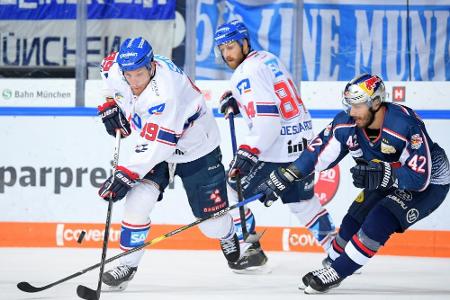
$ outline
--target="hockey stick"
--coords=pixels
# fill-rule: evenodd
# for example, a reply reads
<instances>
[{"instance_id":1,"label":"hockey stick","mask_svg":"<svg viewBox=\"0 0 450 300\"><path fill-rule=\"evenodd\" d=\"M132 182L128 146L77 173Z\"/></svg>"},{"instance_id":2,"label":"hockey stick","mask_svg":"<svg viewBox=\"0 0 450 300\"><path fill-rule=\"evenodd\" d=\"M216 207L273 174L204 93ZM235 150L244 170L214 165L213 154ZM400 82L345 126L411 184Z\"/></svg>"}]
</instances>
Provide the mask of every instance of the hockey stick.
<instances>
[{"instance_id":1,"label":"hockey stick","mask_svg":"<svg viewBox=\"0 0 450 300\"><path fill-rule=\"evenodd\" d=\"M102 277L104 270L109 238L109 233L111 225L111 221L112 211L113 206L112 195L111 195L108 201L107 217L106 218L104 235L103 242L101 258L99 277L97 286L97 290L95 291L85 286L81 285L77 286L77 295L81 298L91 300L98 299L100 298L102 282ZM121 135L120 130L116 130L115 145L113 155L113 164L114 174L117 167L119 159L120 143L121 139ZM113 179L114 182L114 176Z\"/></svg>"},{"instance_id":2,"label":"hockey stick","mask_svg":"<svg viewBox=\"0 0 450 300\"><path fill-rule=\"evenodd\" d=\"M241 226L243 238L244 241L250 243L255 243L260 239L261 235L255 234L249 234L246 224L245 207L241 206L239 209L239 213L241 222ZM234 118L234 114L231 110L228 114L229 123L231 140L232 146L233 156L235 156L237 151L237 145L235 129ZM236 185L238 200L240 203L243 199L242 191L241 178L239 174L237 174L236 179Z\"/></svg>"},{"instance_id":3,"label":"hockey stick","mask_svg":"<svg viewBox=\"0 0 450 300\"><path fill-rule=\"evenodd\" d=\"M263 194L257 194L236 204L219 211L214 214L210 216L205 218L199 219L191 223L178 228L165 234L159 236L151 240L140 246L121 253L110 258L105 260L105 264L109 263L129 254L139 251L148 246L153 245L165 239L175 235L186 230L206 221L210 219L223 216L231 210L238 208L256 200L260 198ZM32 293L39 292L50 288L77 277L98 267L102 264L98 263L59 280L44 286L40 287L33 286L29 283L24 281L17 284L17 286L20 290L25 292Z\"/></svg>"}]
</instances>

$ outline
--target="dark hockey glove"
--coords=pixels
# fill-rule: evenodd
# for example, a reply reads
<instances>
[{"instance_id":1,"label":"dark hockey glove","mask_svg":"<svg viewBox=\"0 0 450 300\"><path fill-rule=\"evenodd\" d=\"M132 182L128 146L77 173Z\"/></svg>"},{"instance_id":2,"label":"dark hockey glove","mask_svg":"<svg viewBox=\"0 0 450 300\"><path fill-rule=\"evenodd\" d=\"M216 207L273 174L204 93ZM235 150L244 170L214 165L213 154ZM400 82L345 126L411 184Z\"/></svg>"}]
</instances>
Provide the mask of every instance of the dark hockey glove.
<instances>
[{"instance_id":1,"label":"dark hockey glove","mask_svg":"<svg viewBox=\"0 0 450 300\"><path fill-rule=\"evenodd\" d=\"M255 148L251 148L250 146L246 145L241 145L237 151L236 154L230 164L230 169L228 175L230 179L235 180L238 174L241 178L249 174L250 170L257 164L258 158L259 150Z\"/></svg>"},{"instance_id":2,"label":"dark hockey glove","mask_svg":"<svg viewBox=\"0 0 450 300\"><path fill-rule=\"evenodd\" d=\"M100 188L98 193L102 199L109 200L110 196L113 202L120 200L125 197L129 190L135 185L136 181L139 177L138 174L135 173L122 166L118 166L114 174L105 181Z\"/></svg>"},{"instance_id":3,"label":"dark hockey glove","mask_svg":"<svg viewBox=\"0 0 450 300\"><path fill-rule=\"evenodd\" d=\"M98 107L98 114L102 119L108 134L115 137L117 128L121 133L122 138L129 136L131 132L130 124L118 106L114 101L107 101L102 105Z\"/></svg>"},{"instance_id":4,"label":"dark hockey glove","mask_svg":"<svg viewBox=\"0 0 450 300\"><path fill-rule=\"evenodd\" d=\"M273 202L277 200L281 195L293 182L302 178L302 177L299 171L295 166L296 165L291 164L286 168L279 168L276 170L271 172L268 179L263 182L255 189L254 194L262 193L263 195L259 200L267 207L271 206Z\"/></svg>"},{"instance_id":5,"label":"dark hockey glove","mask_svg":"<svg viewBox=\"0 0 450 300\"><path fill-rule=\"evenodd\" d=\"M351 168L350 171L352 173L353 181L355 187L360 188L364 188L368 190L375 190L377 189L386 190L392 187L398 187L398 181L396 176L390 164L385 162L379 161L372 161L368 162L363 159L357 159L357 165Z\"/></svg>"},{"instance_id":6,"label":"dark hockey glove","mask_svg":"<svg viewBox=\"0 0 450 300\"><path fill-rule=\"evenodd\" d=\"M232 92L231 91L227 91L221 96L220 101L220 106L219 108L221 113L226 115L231 111L234 115L238 115L240 112L236 99L232 96Z\"/></svg>"}]
</instances>

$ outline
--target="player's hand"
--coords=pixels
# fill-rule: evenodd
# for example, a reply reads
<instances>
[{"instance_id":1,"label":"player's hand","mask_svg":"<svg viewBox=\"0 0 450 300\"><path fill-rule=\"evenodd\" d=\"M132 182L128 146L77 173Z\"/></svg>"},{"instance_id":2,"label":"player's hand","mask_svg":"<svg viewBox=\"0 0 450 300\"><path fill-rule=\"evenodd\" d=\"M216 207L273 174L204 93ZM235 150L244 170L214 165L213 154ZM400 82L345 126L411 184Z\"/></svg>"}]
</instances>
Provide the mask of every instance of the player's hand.
<instances>
[{"instance_id":1,"label":"player's hand","mask_svg":"<svg viewBox=\"0 0 450 300\"><path fill-rule=\"evenodd\" d=\"M367 161L363 159L357 159L357 165L351 168L350 171L352 173L353 181L355 187L360 188L364 188L368 190L375 190L377 189L386 190L392 187L398 187L398 181L394 171L389 163L384 162L380 161Z\"/></svg>"},{"instance_id":2,"label":"player's hand","mask_svg":"<svg viewBox=\"0 0 450 300\"><path fill-rule=\"evenodd\" d=\"M98 114L101 118L109 135L116 137L116 130L120 130L122 138L129 136L131 132L130 124L129 123L118 106L114 101L107 101L102 105L98 107Z\"/></svg>"},{"instance_id":3,"label":"player's hand","mask_svg":"<svg viewBox=\"0 0 450 300\"><path fill-rule=\"evenodd\" d=\"M231 112L235 115L238 115L240 112L236 99L232 96L232 92L231 91L227 91L221 96L220 100L219 109L222 114L225 114L225 118L227 118L229 113Z\"/></svg>"},{"instance_id":4,"label":"player's hand","mask_svg":"<svg viewBox=\"0 0 450 300\"><path fill-rule=\"evenodd\" d=\"M243 177L249 174L250 170L257 164L258 158L259 150L255 148L251 148L250 146L246 145L241 145L237 151L236 154L230 164L230 169L228 175L230 179L235 180L237 176Z\"/></svg>"},{"instance_id":5,"label":"player's hand","mask_svg":"<svg viewBox=\"0 0 450 300\"><path fill-rule=\"evenodd\" d=\"M259 200L267 207L271 206L273 202L277 200L281 195L295 180L299 179L297 175L293 175L292 171L288 167L287 169L281 168L271 172L268 179L264 181L255 189L254 194L262 193L263 195Z\"/></svg>"},{"instance_id":6,"label":"player's hand","mask_svg":"<svg viewBox=\"0 0 450 300\"><path fill-rule=\"evenodd\" d=\"M113 203L125 197L129 190L135 185L136 181L139 177L138 174L135 173L122 166L118 166L114 174L105 181L100 188L98 193L100 197L106 200L112 199Z\"/></svg>"}]
</instances>

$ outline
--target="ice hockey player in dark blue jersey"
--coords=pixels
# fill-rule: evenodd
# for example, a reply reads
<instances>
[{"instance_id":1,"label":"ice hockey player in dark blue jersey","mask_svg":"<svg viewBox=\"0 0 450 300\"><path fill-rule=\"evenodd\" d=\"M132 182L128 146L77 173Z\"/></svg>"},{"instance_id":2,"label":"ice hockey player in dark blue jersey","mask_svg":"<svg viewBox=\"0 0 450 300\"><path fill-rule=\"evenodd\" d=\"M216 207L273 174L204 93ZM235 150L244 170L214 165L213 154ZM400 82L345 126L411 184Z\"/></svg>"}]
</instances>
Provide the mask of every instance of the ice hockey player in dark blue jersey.
<instances>
[{"instance_id":1,"label":"ice hockey player in dark blue jersey","mask_svg":"<svg viewBox=\"0 0 450 300\"><path fill-rule=\"evenodd\" d=\"M412 109L405 106L385 102L385 88L382 79L376 75L364 74L353 79L346 85L342 101L346 110L336 115L332 122L308 145L308 149L302 153L300 157L286 168L280 168L272 172L269 177L256 188L255 193L265 193L261 200L267 205L276 200L291 183L303 178L313 172L329 169L337 164L349 153L357 164L350 169L354 185L363 190L348 210L342 221L339 232L332 244L333 249L327 258L328 267L310 272L303 277L300 285L307 294L322 293L340 285L342 281L368 262L387 241L394 232L402 233L418 221L426 217L443 203L449 190L450 182L450 172L449 163L444 150L429 137L424 123Z\"/></svg>"}]
</instances>

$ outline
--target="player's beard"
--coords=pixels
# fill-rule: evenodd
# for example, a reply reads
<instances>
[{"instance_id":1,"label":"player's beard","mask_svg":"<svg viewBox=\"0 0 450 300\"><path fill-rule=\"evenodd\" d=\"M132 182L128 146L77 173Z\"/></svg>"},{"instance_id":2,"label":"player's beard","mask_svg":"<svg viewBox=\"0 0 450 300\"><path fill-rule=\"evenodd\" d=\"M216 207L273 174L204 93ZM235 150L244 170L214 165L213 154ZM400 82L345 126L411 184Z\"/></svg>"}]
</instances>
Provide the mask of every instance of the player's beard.
<instances>
[{"instance_id":1,"label":"player's beard","mask_svg":"<svg viewBox=\"0 0 450 300\"><path fill-rule=\"evenodd\" d=\"M230 59L225 61L229 68L233 69L234 70L245 60L246 56L243 52L242 46L241 48L241 54L239 57Z\"/></svg>"},{"instance_id":2,"label":"player's beard","mask_svg":"<svg viewBox=\"0 0 450 300\"><path fill-rule=\"evenodd\" d=\"M372 125L375 119L375 116L379 109L379 108L376 110L374 110L371 106L368 111L368 115L367 115L363 118L359 118L355 119L355 121L360 121L362 122L358 124L358 122L356 124L358 128L362 128L365 129L370 127L370 125Z\"/></svg>"},{"instance_id":3,"label":"player's beard","mask_svg":"<svg viewBox=\"0 0 450 300\"><path fill-rule=\"evenodd\" d=\"M128 82L129 85L133 93L133 95L140 96L141 93L143 92L150 82L154 75L154 74L150 68L148 71L149 72L149 76L146 80L133 85L132 85Z\"/></svg>"}]
</instances>

